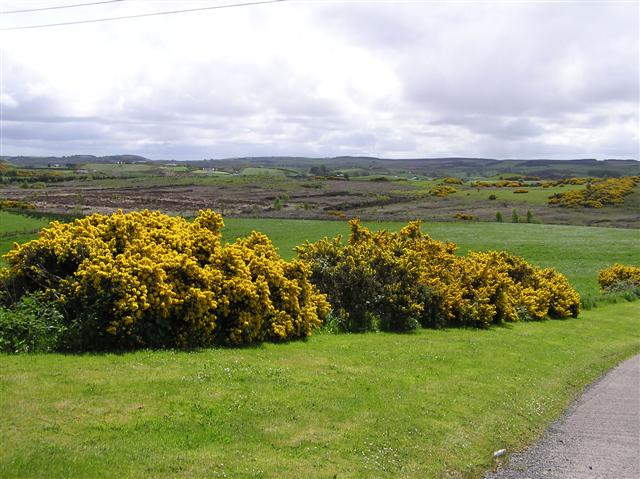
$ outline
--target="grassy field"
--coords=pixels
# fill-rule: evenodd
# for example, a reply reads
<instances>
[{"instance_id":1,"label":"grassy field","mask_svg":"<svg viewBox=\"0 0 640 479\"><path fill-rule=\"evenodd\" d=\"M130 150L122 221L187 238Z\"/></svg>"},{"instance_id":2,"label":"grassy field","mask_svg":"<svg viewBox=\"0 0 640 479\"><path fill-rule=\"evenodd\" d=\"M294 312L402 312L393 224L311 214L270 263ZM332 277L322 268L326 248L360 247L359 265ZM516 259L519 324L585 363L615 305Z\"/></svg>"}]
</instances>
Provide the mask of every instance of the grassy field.
<instances>
[{"instance_id":1,"label":"grassy field","mask_svg":"<svg viewBox=\"0 0 640 479\"><path fill-rule=\"evenodd\" d=\"M513 451L533 441L550 421L558 416L580 389L618 361L640 351L640 302L613 305L584 313L581 319L520 324L487 330L423 330L413 334L315 335L308 341L241 349L217 349L194 352L149 352L96 355L0 355L0 432L4 446L0 450L0 478L186 477L340 477L480 477L492 464L492 451L503 448Z\"/></svg>"},{"instance_id":2,"label":"grassy field","mask_svg":"<svg viewBox=\"0 0 640 479\"><path fill-rule=\"evenodd\" d=\"M20 215L4 211L0 211L0 256L7 253L14 243L21 243L29 240L37 236L37 232L43 227L47 226L49 221L42 218L37 218ZM0 266L3 260L0 257Z\"/></svg>"},{"instance_id":3,"label":"grassy field","mask_svg":"<svg viewBox=\"0 0 640 479\"><path fill-rule=\"evenodd\" d=\"M517 202L534 205L546 205L550 196L556 193L563 193L574 190L578 190L585 187L578 185L565 185L561 187L559 186L547 188L537 187L530 187L524 186L520 188L482 188L479 190L475 188L470 188L460 189L452 196L463 197L470 201L476 202L487 199L492 194L496 196L496 202L504 201ZM513 193L518 190L527 190L527 193Z\"/></svg>"},{"instance_id":4,"label":"grassy field","mask_svg":"<svg viewBox=\"0 0 640 479\"><path fill-rule=\"evenodd\" d=\"M286 171L281 169L273 168L264 168L248 167L241 170L240 174L244 176L286 176Z\"/></svg>"},{"instance_id":5,"label":"grassy field","mask_svg":"<svg viewBox=\"0 0 640 479\"><path fill-rule=\"evenodd\" d=\"M32 233L38 232L43 227L47 225L49 221L43 218L37 218L4 211L0 211L0 237L19 234Z\"/></svg>"}]
</instances>

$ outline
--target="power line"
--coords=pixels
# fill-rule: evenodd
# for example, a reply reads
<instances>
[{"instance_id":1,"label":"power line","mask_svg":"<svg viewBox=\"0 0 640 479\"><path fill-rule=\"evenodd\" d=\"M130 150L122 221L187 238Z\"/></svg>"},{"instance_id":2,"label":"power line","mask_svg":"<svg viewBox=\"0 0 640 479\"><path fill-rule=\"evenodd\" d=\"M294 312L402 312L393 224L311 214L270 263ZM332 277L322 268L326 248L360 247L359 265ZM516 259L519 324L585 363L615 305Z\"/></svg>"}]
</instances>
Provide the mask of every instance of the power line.
<instances>
[{"instance_id":1,"label":"power line","mask_svg":"<svg viewBox=\"0 0 640 479\"><path fill-rule=\"evenodd\" d=\"M48 10L65 9L79 7L120 2L126 0L104 0L95 2L79 4L54 6L38 8L18 10L6 11L0 11L0 15L23 13L43 11Z\"/></svg>"},{"instance_id":2,"label":"power line","mask_svg":"<svg viewBox=\"0 0 640 479\"><path fill-rule=\"evenodd\" d=\"M276 3L287 1L288 0L268 0L264 1L258 1L243 3L194 8L170 11L166 11L132 15L93 19L49 24L33 25L17 27L0 28L0 31L10 31L41 28L93 23L137 18L184 13L199 11L231 8Z\"/></svg>"}]
</instances>

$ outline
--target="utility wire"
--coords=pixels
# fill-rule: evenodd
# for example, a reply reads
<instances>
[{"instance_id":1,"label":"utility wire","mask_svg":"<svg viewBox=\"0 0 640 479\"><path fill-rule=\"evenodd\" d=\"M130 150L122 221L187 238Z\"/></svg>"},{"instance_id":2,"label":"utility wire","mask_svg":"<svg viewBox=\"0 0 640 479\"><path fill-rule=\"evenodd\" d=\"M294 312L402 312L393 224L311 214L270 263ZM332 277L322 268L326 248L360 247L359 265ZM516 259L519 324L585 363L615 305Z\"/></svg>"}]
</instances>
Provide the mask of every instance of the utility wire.
<instances>
[{"instance_id":1,"label":"utility wire","mask_svg":"<svg viewBox=\"0 0 640 479\"><path fill-rule=\"evenodd\" d=\"M43 11L48 10L65 9L79 7L120 2L125 0L105 0L96 2L77 4L69 5L65 5L46 7L29 9L6 11L0 11L0 15L23 13Z\"/></svg>"},{"instance_id":2,"label":"utility wire","mask_svg":"<svg viewBox=\"0 0 640 479\"><path fill-rule=\"evenodd\" d=\"M142 14L103 18L75 21L57 23L49 24L33 25L17 27L0 28L0 31L10 31L52 27L103 22L127 19L175 14L199 11L231 8L276 3L287 1L288 0L267 0L265 1L254 1L252 2L213 6L178 10L157 12Z\"/></svg>"}]
</instances>

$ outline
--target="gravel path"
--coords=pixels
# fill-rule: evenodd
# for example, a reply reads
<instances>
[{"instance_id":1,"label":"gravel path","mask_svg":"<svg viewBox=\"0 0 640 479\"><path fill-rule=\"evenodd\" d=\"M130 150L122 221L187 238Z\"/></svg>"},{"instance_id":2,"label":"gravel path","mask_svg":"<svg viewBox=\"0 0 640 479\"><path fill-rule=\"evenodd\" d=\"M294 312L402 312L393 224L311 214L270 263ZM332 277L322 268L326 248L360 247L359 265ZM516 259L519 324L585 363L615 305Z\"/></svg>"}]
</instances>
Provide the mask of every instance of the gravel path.
<instances>
[{"instance_id":1,"label":"gravel path","mask_svg":"<svg viewBox=\"0 0 640 479\"><path fill-rule=\"evenodd\" d=\"M561 479L640 479L640 355L620 364L587 389L578 400L574 402L561 419L554 423L539 442L522 453L511 455L508 466L495 473L486 474L485 479Z\"/></svg>"}]
</instances>

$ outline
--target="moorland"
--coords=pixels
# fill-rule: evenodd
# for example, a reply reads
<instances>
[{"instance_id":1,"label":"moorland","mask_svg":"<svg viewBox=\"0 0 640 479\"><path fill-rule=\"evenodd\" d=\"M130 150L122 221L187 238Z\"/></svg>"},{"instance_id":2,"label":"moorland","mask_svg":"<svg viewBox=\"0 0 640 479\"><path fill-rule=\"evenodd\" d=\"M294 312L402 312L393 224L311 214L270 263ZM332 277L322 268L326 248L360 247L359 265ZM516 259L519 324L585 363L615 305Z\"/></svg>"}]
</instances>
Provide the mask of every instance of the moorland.
<instances>
[{"instance_id":1,"label":"moorland","mask_svg":"<svg viewBox=\"0 0 640 479\"><path fill-rule=\"evenodd\" d=\"M640 162L631 160L509 160L463 159L385 160L373 158L248 158L186 162L155 162L140 157L122 156L101 158L80 156L59 158L10 157L0 167L0 198L26 202L43 212L81 215L96 212L130 211L144 208L191 216L200 209L211 208L227 216L244 217L343 219L357 216L367 220L408 220L419 218L425 221L495 221L498 213L509 223L516 214L520 222L540 222L550 224L625 227L639 228L640 188L636 186L616 208L565 208L549 202L551 196L587 187L567 180L578 178L616 178L640 175Z\"/></svg>"}]
</instances>

